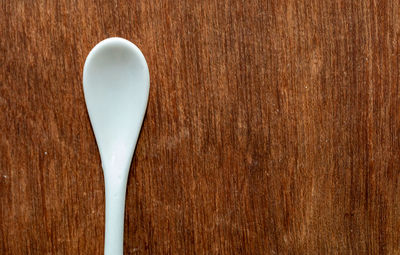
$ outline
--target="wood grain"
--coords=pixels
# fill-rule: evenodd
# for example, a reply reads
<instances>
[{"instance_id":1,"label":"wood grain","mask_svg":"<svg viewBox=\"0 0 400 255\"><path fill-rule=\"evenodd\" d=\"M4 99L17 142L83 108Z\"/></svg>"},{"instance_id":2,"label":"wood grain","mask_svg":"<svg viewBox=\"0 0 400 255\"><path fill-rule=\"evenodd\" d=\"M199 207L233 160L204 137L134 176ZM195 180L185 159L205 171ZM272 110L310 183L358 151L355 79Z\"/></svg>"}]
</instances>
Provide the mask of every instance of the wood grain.
<instances>
[{"instance_id":1,"label":"wood grain","mask_svg":"<svg viewBox=\"0 0 400 255\"><path fill-rule=\"evenodd\" d=\"M102 254L104 233L104 187L99 155L86 110L82 89L82 71L85 58L94 45L106 37L119 36L132 41L143 51L150 69L151 85L148 109L132 166L128 185L125 224L125 254L400 254L400 54L400 11L399 1L256 0L240 1L215 0L197 1L172 0L114 1L81 1L73 0L45 1L1 0L0 8L0 254Z\"/></svg>"}]
</instances>

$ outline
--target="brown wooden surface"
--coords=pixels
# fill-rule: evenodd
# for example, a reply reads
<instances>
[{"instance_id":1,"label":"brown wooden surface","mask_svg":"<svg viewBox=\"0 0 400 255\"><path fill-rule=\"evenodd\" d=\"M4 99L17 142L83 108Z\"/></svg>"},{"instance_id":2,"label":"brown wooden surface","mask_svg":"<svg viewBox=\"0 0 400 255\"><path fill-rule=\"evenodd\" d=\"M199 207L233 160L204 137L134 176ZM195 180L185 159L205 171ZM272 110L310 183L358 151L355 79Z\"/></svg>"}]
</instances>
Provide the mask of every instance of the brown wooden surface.
<instances>
[{"instance_id":1,"label":"brown wooden surface","mask_svg":"<svg viewBox=\"0 0 400 255\"><path fill-rule=\"evenodd\" d=\"M113 36L124 37L138 45L148 61L151 79L151 88L148 109L132 166L128 185L125 222L125 254L400 254L400 69L399 58L400 7L398 1L326 1L322 0L286 1L221 1L148 0L144 1L41 1L1 0L0 8L0 254L103 254L104 222L104 186L99 156L86 110L82 89L82 70L85 59L91 48L102 39Z\"/></svg>"}]
</instances>

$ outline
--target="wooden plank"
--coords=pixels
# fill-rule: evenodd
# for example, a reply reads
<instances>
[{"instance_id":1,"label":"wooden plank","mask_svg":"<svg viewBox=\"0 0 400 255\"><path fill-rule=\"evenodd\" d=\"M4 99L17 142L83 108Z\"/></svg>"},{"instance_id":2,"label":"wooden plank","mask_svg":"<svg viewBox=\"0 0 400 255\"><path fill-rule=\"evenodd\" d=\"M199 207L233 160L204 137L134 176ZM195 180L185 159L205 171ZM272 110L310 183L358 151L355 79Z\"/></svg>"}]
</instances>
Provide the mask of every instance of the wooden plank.
<instances>
[{"instance_id":1,"label":"wooden plank","mask_svg":"<svg viewBox=\"0 0 400 255\"><path fill-rule=\"evenodd\" d=\"M321 0L287 1L232 1L222 0L190 1L176 0L110 1L106 0L88 1L0 1L0 254L102 254L104 233L104 186L99 156L85 106L82 89L82 71L85 58L94 45L106 37L119 36L132 41L142 50L150 67L151 87L148 109L130 173L127 196L125 224L125 254L400 254L400 157L399 37L400 24L399 1L325 1Z\"/></svg>"}]
</instances>

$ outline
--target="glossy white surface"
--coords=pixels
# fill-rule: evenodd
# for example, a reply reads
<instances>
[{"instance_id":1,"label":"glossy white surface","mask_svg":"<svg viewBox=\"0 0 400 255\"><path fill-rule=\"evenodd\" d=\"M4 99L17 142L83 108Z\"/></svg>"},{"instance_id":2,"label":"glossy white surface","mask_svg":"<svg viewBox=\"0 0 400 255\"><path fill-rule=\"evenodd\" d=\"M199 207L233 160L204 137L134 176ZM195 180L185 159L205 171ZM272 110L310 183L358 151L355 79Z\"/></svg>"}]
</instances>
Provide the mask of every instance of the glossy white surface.
<instances>
[{"instance_id":1,"label":"glossy white surface","mask_svg":"<svg viewBox=\"0 0 400 255\"><path fill-rule=\"evenodd\" d=\"M142 53L133 43L121 38L109 38L97 44L90 52L85 62L83 74L83 87L87 108L100 153L105 180L106 198L106 226L104 255L118 255L123 254L123 233L126 185L131 161L140 131L147 105L149 90L149 73L146 61Z\"/></svg>"}]
</instances>

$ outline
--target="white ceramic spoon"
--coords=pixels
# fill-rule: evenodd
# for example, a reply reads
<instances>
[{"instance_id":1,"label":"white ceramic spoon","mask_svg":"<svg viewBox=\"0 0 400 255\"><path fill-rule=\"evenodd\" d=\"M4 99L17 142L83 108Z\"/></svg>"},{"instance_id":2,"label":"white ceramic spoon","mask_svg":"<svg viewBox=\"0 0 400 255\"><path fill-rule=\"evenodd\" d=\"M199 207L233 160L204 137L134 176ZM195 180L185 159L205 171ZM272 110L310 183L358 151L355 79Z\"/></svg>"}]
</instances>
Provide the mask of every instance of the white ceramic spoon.
<instances>
[{"instance_id":1,"label":"white ceramic spoon","mask_svg":"<svg viewBox=\"0 0 400 255\"><path fill-rule=\"evenodd\" d=\"M121 38L109 38L97 44L90 52L85 63L83 73L83 86L86 103L89 115L99 150L104 174L105 182L106 214L104 255L123 255L123 242L124 220L126 185L132 157L134 152L146 109L149 91L149 73L146 61L142 53L133 43Z\"/></svg>"}]
</instances>

